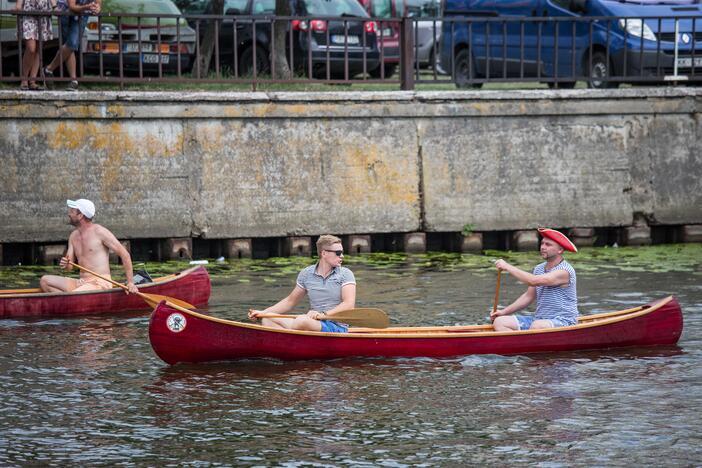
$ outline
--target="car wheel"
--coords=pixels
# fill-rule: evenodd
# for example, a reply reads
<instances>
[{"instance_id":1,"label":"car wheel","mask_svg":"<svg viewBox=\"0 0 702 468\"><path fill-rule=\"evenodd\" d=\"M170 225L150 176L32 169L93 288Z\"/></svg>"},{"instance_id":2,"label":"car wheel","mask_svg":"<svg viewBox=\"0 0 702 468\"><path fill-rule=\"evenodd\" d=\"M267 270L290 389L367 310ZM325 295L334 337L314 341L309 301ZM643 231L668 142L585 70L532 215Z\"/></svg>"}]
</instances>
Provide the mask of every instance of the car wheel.
<instances>
[{"instance_id":1,"label":"car wheel","mask_svg":"<svg viewBox=\"0 0 702 468\"><path fill-rule=\"evenodd\" d=\"M254 53L253 46L249 46L242 51L239 62L239 72L240 76L252 76L254 72L253 65L253 57ZM267 52L263 47L259 46L256 49L256 75L261 75L270 74L270 63Z\"/></svg>"},{"instance_id":2,"label":"car wheel","mask_svg":"<svg viewBox=\"0 0 702 468\"><path fill-rule=\"evenodd\" d=\"M471 76L476 79L477 75L474 64L473 65L473 70L472 74L470 69L471 63L471 54L469 49L463 49L455 56L455 67L454 82L457 88L478 88L482 87L482 83L471 83Z\"/></svg>"},{"instance_id":3,"label":"car wheel","mask_svg":"<svg viewBox=\"0 0 702 468\"><path fill-rule=\"evenodd\" d=\"M603 80L611 75L611 68L604 53L601 52L597 52L592 55L592 62L590 65L588 87L600 89L615 88L619 87L619 83L607 81Z\"/></svg>"},{"instance_id":4,"label":"car wheel","mask_svg":"<svg viewBox=\"0 0 702 468\"><path fill-rule=\"evenodd\" d=\"M571 89L575 88L576 84L576 82L549 82L547 86L551 89Z\"/></svg>"},{"instance_id":5,"label":"car wheel","mask_svg":"<svg viewBox=\"0 0 702 468\"><path fill-rule=\"evenodd\" d=\"M384 78L387 79L392 77L396 73L397 69L397 64L384 64ZM373 70L369 73L371 77L377 79L381 78L381 66L379 66Z\"/></svg>"}]
</instances>

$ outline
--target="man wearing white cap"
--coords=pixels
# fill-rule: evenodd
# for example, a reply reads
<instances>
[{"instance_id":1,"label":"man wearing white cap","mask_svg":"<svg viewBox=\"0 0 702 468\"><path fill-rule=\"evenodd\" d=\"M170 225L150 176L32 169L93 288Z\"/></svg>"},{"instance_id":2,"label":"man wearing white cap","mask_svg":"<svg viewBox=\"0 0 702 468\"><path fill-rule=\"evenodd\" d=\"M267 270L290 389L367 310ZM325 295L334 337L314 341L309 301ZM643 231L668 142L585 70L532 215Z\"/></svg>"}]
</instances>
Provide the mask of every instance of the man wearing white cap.
<instances>
[{"instance_id":1,"label":"man wearing white cap","mask_svg":"<svg viewBox=\"0 0 702 468\"><path fill-rule=\"evenodd\" d=\"M60 267L70 271L72 267L69 262L73 262L94 271L107 278L111 278L109 263L109 250L114 251L120 258L125 271L129 292L139 292L133 281L132 264L130 254L111 232L103 226L92 222L95 212L95 206L90 200L85 199L67 200L69 223L76 228L69 236L67 255L61 258ZM113 287L110 283L81 270L80 279L69 278L55 275L43 275L40 281L41 291L50 292L82 291L106 289Z\"/></svg>"}]
</instances>

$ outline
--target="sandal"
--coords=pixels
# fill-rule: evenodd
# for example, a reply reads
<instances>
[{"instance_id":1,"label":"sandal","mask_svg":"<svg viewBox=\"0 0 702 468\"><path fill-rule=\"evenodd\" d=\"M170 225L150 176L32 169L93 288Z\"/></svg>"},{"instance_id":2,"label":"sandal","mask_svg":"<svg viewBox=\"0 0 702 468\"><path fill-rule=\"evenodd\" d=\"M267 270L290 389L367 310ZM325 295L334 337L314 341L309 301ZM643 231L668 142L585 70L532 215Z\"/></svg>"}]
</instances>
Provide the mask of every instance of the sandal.
<instances>
[{"instance_id":1,"label":"sandal","mask_svg":"<svg viewBox=\"0 0 702 468\"><path fill-rule=\"evenodd\" d=\"M40 85L39 85L35 82L30 82L28 88L31 91L39 91L44 90L44 87Z\"/></svg>"},{"instance_id":2,"label":"sandal","mask_svg":"<svg viewBox=\"0 0 702 468\"><path fill-rule=\"evenodd\" d=\"M25 84L21 84L20 86L20 90L23 91L27 91L29 90L29 86Z\"/></svg>"}]
</instances>

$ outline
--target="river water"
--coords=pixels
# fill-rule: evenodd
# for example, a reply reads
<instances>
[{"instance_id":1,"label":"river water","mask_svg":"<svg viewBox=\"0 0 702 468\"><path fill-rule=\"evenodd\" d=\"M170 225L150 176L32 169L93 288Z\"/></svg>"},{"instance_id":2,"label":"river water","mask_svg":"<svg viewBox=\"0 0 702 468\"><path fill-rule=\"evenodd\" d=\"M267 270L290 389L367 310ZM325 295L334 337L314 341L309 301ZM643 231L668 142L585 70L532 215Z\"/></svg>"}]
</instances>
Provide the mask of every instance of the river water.
<instances>
[{"instance_id":1,"label":"river water","mask_svg":"<svg viewBox=\"0 0 702 468\"><path fill-rule=\"evenodd\" d=\"M569 258L577 270L581 312L587 314L627 308L674 293L683 307L685 326L679 346L524 356L470 356L447 359L356 359L305 362L247 361L169 367L152 352L147 335L148 313L62 319L0 320L0 466L30 465L271 466L450 466L460 464L532 464L546 466L700 465L702 461L702 245L679 245L629 249L588 249ZM494 295L496 276L490 262L501 255L526 268L540 261L537 255L490 252L486 255L433 254L411 256L392 254L346 259L358 282L358 306L383 307L397 325L443 325L485 323ZM271 259L212 265L213 290L208 313L242 321L248 308L269 305L292 290L297 271L311 259ZM2 274L7 288L37 283L40 270L4 267ZM508 276L503 278L499 302L504 306L521 294L524 287ZM149 265L151 273L183 269L185 264Z\"/></svg>"}]
</instances>

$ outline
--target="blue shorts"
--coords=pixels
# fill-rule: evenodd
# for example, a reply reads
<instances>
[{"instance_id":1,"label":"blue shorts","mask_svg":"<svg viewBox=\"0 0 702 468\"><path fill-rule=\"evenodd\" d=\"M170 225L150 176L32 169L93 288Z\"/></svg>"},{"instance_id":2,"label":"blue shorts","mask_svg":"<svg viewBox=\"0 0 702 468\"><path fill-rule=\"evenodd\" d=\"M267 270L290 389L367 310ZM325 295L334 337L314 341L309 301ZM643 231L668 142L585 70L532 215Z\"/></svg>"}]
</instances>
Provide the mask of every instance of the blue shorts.
<instances>
[{"instance_id":1,"label":"blue shorts","mask_svg":"<svg viewBox=\"0 0 702 468\"><path fill-rule=\"evenodd\" d=\"M348 332L348 326L344 324L341 324L335 321L329 320L321 320L321 331L323 332L340 333L344 333Z\"/></svg>"},{"instance_id":2,"label":"blue shorts","mask_svg":"<svg viewBox=\"0 0 702 468\"><path fill-rule=\"evenodd\" d=\"M80 39L87 23L88 16L60 16L61 35L61 39L66 46L74 51L80 51Z\"/></svg>"},{"instance_id":3,"label":"blue shorts","mask_svg":"<svg viewBox=\"0 0 702 468\"><path fill-rule=\"evenodd\" d=\"M527 330L531 327L532 323L536 320L534 316L528 316L514 315L517 321L519 326L519 330ZM561 327L574 325L578 322L574 322L570 319L559 317L548 319L539 319L542 320L547 320L551 322L554 328L557 327Z\"/></svg>"}]
</instances>

